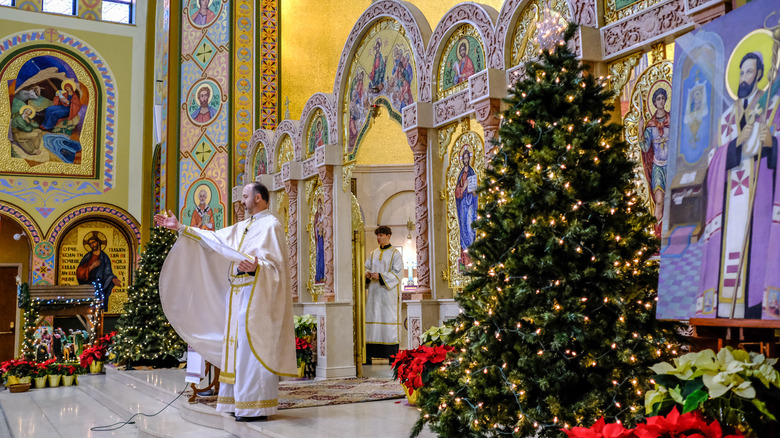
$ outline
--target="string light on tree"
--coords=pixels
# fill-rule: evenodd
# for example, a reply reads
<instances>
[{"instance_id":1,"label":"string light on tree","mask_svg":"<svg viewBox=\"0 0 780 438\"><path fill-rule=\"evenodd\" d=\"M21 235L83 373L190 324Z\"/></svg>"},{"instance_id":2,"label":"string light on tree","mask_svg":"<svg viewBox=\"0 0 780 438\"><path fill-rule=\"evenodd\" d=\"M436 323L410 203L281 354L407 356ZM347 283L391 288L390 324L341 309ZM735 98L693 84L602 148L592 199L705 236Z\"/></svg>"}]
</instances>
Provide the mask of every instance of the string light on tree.
<instances>
[{"instance_id":1,"label":"string light on tree","mask_svg":"<svg viewBox=\"0 0 780 438\"><path fill-rule=\"evenodd\" d=\"M479 218L472 224L478 237L468 250L477 262L470 269L470 281L455 298L462 311L450 324L455 330L454 353L431 377L420 395L421 416L413 431L414 436L427 425L440 436L475 437L514 436L561 436L561 426L590 426L601 415L630 425L642 410L644 392L651 386L649 365L674 356L679 340L674 324L654 319L658 266L649 256L657 251L657 243L648 232L655 218L636 202L633 186L634 163L630 162L620 126L610 123L611 93L602 85L605 81L588 74L567 45L554 36L559 19L547 6L541 16L538 34L553 51L543 50L540 64L526 64L526 79L514 83L496 143L503 145L485 171L484 186L480 188ZM567 40L573 36L575 27L566 30Z\"/></svg>"},{"instance_id":2,"label":"string light on tree","mask_svg":"<svg viewBox=\"0 0 780 438\"><path fill-rule=\"evenodd\" d=\"M158 363L164 359L173 360L183 355L187 346L170 325L163 312L158 289L159 275L166 255L176 240L176 234L157 226L151 231L150 239L140 257L139 267L135 273L132 286L128 287L128 299L124 306L124 312L117 322L117 334L112 350L116 355L116 363Z\"/></svg>"}]
</instances>

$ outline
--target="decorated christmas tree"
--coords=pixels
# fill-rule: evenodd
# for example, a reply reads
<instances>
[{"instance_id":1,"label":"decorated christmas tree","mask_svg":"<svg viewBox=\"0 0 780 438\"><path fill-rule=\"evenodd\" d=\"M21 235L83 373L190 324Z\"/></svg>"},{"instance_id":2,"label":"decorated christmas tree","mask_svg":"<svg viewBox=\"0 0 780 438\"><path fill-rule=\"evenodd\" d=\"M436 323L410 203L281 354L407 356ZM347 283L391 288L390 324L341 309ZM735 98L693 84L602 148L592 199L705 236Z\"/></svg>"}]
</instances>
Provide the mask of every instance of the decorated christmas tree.
<instances>
[{"instance_id":1,"label":"decorated christmas tree","mask_svg":"<svg viewBox=\"0 0 780 438\"><path fill-rule=\"evenodd\" d=\"M493 159L485 173L479 195L482 206L473 225L478 237L468 250L473 263L469 267L470 283L454 297L464 313L448 324L455 329L455 351L421 390L421 417L412 433L416 436L427 423L440 437L563 436L562 427L589 426L602 416L630 425L644 414L644 392L652 387L650 366L675 356L678 339L675 324L655 320L658 245L653 233L654 222L633 184L635 163L629 160L619 124L609 123L612 96L603 80L590 74L560 37L527 71L510 92ZM569 41L575 31L572 25L562 38Z\"/></svg>"},{"instance_id":2,"label":"decorated christmas tree","mask_svg":"<svg viewBox=\"0 0 780 438\"><path fill-rule=\"evenodd\" d=\"M128 299L124 306L124 312L117 322L117 333L112 351L115 355L114 362L134 365L146 365L161 366L174 363L186 350L186 344L172 328L164 314L160 300L158 286L160 272L166 256L176 240L176 234L160 227L152 228L150 239L141 255L139 266L135 273L133 285L128 288Z\"/></svg>"}]
</instances>

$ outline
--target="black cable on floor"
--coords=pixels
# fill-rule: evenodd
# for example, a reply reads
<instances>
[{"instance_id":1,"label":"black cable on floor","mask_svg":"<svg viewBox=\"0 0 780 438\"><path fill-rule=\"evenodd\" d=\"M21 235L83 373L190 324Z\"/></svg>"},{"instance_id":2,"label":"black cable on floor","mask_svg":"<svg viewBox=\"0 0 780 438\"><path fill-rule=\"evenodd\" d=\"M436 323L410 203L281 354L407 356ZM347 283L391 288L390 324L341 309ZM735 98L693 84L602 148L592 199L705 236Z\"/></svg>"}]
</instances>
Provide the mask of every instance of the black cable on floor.
<instances>
[{"instance_id":1,"label":"black cable on floor","mask_svg":"<svg viewBox=\"0 0 780 438\"><path fill-rule=\"evenodd\" d=\"M117 430L126 425L131 424L135 424L133 420L136 416L141 415L147 417L152 417L156 416L160 414L186 392L188 384L185 383L185 388L172 400L165 406L157 412L153 414L137 413L132 416L127 420L123 422L118 422L113 424L102 426L97 426L90 428L90 431L100 432L107 431L112 431Z\"/></svg>"}]
</instances>

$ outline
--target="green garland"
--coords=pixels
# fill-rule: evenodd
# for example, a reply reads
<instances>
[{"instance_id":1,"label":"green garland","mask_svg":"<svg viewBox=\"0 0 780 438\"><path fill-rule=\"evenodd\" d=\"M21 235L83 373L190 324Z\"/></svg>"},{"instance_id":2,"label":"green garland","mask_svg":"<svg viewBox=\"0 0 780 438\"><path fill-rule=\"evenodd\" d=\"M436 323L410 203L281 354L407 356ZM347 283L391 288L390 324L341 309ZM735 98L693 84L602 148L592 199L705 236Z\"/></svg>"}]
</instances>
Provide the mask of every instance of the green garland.
<instances>
[{"instance_id":1,"label":"green garland","mask_svg":"<svg viewBox=\"0 0 780 438\"><path fill-rule=\"evenodd\" d=\"M35 360L35 348L34 344L35 338L35 332L37 328L36 323L39 317L39 303L30 298L29 287L26 282L18 286L18 307L24 311L24 316L23 328L24 337L22 343L22 356L28 360Z\"/></svg>"}]
</instances>

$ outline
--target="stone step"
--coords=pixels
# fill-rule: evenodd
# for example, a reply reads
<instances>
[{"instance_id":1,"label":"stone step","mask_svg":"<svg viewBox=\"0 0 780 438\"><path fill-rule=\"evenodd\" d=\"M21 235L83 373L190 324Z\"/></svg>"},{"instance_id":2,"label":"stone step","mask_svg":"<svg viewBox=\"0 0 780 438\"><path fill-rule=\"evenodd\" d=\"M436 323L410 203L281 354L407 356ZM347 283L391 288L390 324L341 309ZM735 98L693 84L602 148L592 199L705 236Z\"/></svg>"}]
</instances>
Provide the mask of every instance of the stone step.
<instances>
[{"instance_id":1,"label":"stone step","mask_svg":"<svg viewBox=\"0 0 780 438\"><path fill-rule=\"evenodd\" d=\"M218 413L213 409L201 404L189 404L183 394L165 411L175 412L178 417L178 422L185 422L190 426L175 429L175 434L165 435L172 428L166 425L177 422L169 415L164 416L163 425L149 419L139 425L139 430L151 437L187 437L186 433L193 432L193 437L219 437L236 436L244 438L292 438L268 430L263 423L236 423L233 417ZM181 369L136 370L124 371L107 365L105 378L116 386L124 386L144 395L158 404L157 411L175 398L185 389L185 371ZM147 407L144 412L156 411Z\"/></svg>"},{"instance_id":2,"label":"stone step","mask_svg":"<svg viewBox=\"0 0 780 438\"><path fill-rule=\"evenodd\" d=\"M151 416L139 415L133 418L139 437L148 438L203 437L226 438L234 435L223 431L221 427L217 429L202 426L186 420L179 414L182 398L176 398L177 394L167 394L164 389L156 390L150 385L139 381L134 375L124 375L120 372L111 373L111 368L107 368L107 375L85 376L80 377L79 389L83 392L123 418L127 419L140 412Z\"/></svg>"}]
</instances>

